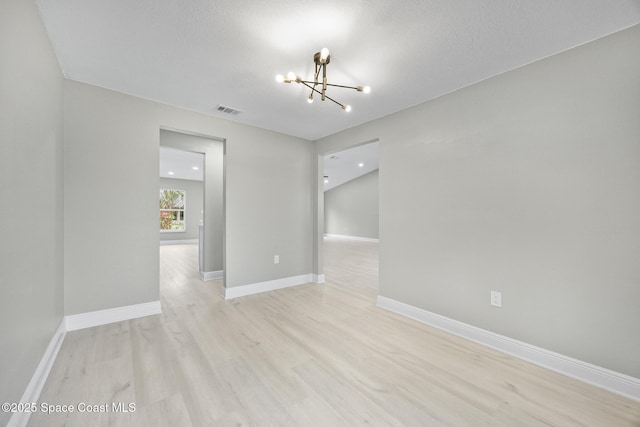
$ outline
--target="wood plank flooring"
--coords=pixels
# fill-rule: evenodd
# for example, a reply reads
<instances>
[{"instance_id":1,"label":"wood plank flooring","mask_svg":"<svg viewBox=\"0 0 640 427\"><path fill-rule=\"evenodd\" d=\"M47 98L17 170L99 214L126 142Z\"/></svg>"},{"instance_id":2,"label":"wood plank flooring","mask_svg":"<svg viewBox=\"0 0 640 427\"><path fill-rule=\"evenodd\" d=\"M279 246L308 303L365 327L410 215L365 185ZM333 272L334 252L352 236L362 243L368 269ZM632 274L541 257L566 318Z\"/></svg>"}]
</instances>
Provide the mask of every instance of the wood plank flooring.
<instances>
[{"instance_id":1,"label":"wood plank flooring","mask_svg":"<svg viewBox=\"0 0 640 427\"><path fill-rule=\"evenodd\" d=\"M197 245L161 246L161 291L163 314L68 333L39 401L51 404L72 404L109 405L109 413L79 413L33 414L29 426L362 426L640 426L640 404L377 308L377 244L333 238L325 241L326 285L311 284L225 301L220 297L221 281L200 282L197 271ZM111 403L135 404L135 412L113 412Z\"/></svg>"}]
</instances>

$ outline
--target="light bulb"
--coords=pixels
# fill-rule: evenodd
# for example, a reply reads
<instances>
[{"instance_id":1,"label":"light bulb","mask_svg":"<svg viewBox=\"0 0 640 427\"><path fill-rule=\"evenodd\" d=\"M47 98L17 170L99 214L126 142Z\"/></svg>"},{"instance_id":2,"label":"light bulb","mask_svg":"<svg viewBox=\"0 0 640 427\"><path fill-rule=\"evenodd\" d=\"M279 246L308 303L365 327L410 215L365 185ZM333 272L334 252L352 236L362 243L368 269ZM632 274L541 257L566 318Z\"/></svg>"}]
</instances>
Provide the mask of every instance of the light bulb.
<instances>
[{"instance_id":1,"label":"light bulb","mask_svg":"<svg viewBox=\"0 0 640 427\"><path fill-rule=\"evenodd\" d=\"M371 92L371 90L370 86L364 86L363 91L366 95L367 94Z\"/></svg>"},{"instance_id":2,"label":"light bulb","mask_svg":"<svg viewBox=\"0 0 640 427\"><path fill-rule=\"evenodd\" d=\"M295 73L291 71L287 73L287 79L292 81L297 79L295 78L297 77Z\"/></svg>"},{"instance_id":3,"label":"light bulb","mask_svg":"<svg viewBox=\"0 0 640 427\"><path fill-rule=\"evenodd\" d=\"M364 163L359 163L358 165L359 167L363 167L364 165Z\"/></svg>"},{"instance_id":4,"label":"light bulb","mask_svg":"<svg viewBox=\"0 0 640 427\"><path fill-rule=\"evenodd\" d=\"M329 56L329 52L328 48L322 48L320 52L320 59L321 63L325 63L327 59Z\"/></svg>"},{"instance_id":5,"label":"light bulb","mask_svg":"<svg viewBox=\"0 0 640 427\"><path fill-rule=\"evenodd\" d=\"M282 74L278 74L277 76L276 74L276 80L279 84L280 83L284 82L285 79L283 75Z\"/></svg>"},{"instance_id":6,"label":"light bulb","mask_svg":"<svg viewBox=\"0 0 640 427\"><path fill-rule=\"evenodd\" d=\"M314 95L310 94L307 99L307 101L309 104L313 103L314 99L313 100L313 96Z\"/></svg>"},{"instance_id":7,"label":"light bulb","mask_svg":"<svg viewBox=\"0 0 640 427\"><path fill-rule=\"evenodd\" d=\"M324 179L324 183L328 183L330 181L328 179Z\"/></svg>"},{"instance_id":8,"label":"light bulb","mask_svg":"<svg viewBox=\"0 0 640 427\"><path fill-rule=\"evenodd\" d=\"M350 105L347 105L343 106L343 108L346 112L350 112L351 111L351 107Z\"/></svg>"}]
</instances>

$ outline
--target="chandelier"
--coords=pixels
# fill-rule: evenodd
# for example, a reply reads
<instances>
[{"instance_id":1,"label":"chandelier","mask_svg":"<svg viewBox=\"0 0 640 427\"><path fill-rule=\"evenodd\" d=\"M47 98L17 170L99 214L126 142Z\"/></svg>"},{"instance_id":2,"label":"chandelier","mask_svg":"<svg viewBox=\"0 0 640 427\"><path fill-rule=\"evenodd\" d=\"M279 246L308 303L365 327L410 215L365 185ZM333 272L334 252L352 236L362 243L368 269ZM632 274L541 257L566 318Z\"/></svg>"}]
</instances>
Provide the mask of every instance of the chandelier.
<instances>
[{"instance_id":1,"label":"chandelier","mask_svg":"<svg viewBox=\"0 0 640 427\"><path fill-rule=\"evenodd\" d=\"M321 51L314 54L315 71L313 81L304 80L293 72L289 72L286 76L280 74L276 76L276 81L282 83L288 83L295 82L304 85L312 91L307 98L308 103L314 102L314 93L319 94L322 101L328 99L338 105L347 112L351 111L351 106L340 103L326 94L327 86L336 87L349 89L353 89L359 92L370 93L370 86L350 86L333 84L327 83L327 76L326 67L330 60L329 50L324 47ZM322 72L322 79L320 82L320 72Z\"/></svg>"}]
</instances>

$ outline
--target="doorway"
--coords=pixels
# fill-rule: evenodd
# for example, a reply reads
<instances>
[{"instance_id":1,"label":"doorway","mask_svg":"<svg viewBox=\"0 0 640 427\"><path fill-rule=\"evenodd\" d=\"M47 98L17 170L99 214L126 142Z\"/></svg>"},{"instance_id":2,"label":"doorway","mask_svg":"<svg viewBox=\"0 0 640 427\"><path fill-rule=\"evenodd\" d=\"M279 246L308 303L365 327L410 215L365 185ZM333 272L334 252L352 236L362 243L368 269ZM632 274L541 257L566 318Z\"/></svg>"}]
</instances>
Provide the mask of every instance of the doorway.
<instances>
[{"instance_id":1,"label":"doorway","mask_svg":"<svg viewBox=\"0 0 640 427\"><path fill-rule=\"evenodd\" d=\"M324 201L324 235L340 236L356 240L370 240L375 241L379 238L378 155L378 142L376 141L324 155L323 187Z\"/></svg>"},{"instance_id":2,"label":"doorway","mask_svg":"<svg viewBox=\"0 0 640 427\"><path fill-rule=\"evenodd\" d=\"M336 238L370 242L377 246L379 237L379 225L378 139L351 145L339 150L317 150L317 195L314 248L314 271L324 282L326 272L324 267L326 238Z\"/></svg>"},{"instance_id":3,"label":"doorway","mask_svg":"<svg viewBox=\"0 0 640 427\"><path fill-rule=\"evenodd\" d=\"M197 208L191 211L192 216L191 223L195 215L199 216L195 225L198 231L195 240L198 245L198 268L201 280L224 279L225 251L224 184L224 140L209 136L170 129L160 129L160 150L185 153L192 158L202 156L202 169L196 164L184 164L185 168L197 172L194 168L198 168L202 175L202 208L199 213ZM189 225L189 198L187 194L185 221Z\"/></svg>"}]
</instances>

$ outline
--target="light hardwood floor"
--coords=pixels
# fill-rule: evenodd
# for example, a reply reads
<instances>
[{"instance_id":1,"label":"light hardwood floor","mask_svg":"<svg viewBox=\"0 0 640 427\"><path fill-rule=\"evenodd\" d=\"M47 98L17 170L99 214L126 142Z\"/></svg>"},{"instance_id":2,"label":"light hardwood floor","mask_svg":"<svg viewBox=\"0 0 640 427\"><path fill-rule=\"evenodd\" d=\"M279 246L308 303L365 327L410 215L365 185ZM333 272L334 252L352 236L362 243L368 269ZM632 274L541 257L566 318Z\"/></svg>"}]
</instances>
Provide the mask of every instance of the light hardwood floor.
<instances>
[{"instance_id":1,"label":"light hardwood floor","mask_svg":"<svg viewBox=\"0 0 640 427\"><path fill-rule=\"evenodd\" d=\"M640 426L640 404L538 367L375 307L377 288L377 244L364 242L330 239L325 241L326 285L311 284L225 301L220 297L221 281L202 282L198 279L196 245L161 246L161 290L163 314L68 333L39 401L51 404L86 404L136 403L136 412L33 414L30 426L232 426L241 425L270 426L594 426Z\"/></svg>"}]
</instances>

